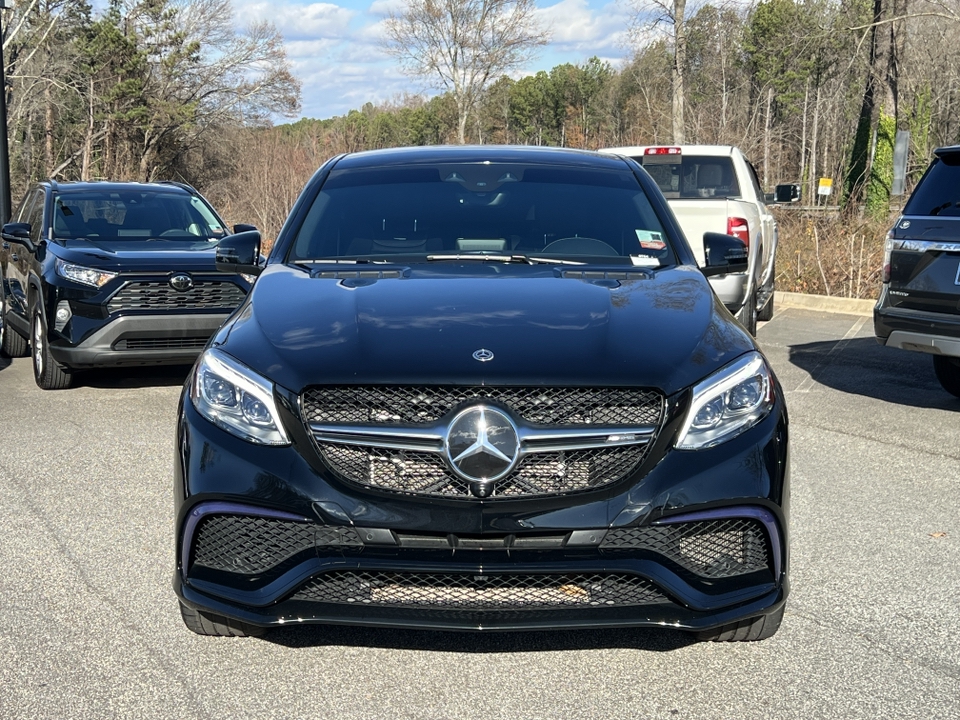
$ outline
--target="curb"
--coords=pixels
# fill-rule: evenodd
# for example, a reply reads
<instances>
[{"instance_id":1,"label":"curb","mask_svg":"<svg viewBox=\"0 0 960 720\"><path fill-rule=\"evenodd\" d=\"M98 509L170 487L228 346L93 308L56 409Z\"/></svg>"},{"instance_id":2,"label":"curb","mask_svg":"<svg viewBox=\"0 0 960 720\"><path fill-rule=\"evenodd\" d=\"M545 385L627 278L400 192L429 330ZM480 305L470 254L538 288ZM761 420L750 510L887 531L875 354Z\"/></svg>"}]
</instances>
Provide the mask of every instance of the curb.
<instances>
[{"instance_id":1,"label":"curb","mask_svg":"<svg viewBox=\"0 0 960 720\"><path fill-rule=\"evenodd\" d=\"M871 299L859 299L777 291L774 296L775 308L793 307L835 313L858 315L872 317L876 301Z\"/></svg>"}]
</instances>

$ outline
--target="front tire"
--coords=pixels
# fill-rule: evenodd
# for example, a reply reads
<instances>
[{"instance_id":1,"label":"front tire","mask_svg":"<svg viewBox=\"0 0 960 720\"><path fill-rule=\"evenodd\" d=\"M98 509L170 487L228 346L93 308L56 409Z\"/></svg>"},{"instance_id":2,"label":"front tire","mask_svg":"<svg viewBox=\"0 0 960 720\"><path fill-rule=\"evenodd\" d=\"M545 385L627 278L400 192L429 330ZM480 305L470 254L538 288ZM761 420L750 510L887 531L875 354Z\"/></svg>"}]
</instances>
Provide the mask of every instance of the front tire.
<instances>
[{"instance_id":1,"label":"front tire","mask_svg":"<svg viewBox=\"0 0 960 720\"><path fill-rule=\"evenodd\" d=\"M950 356L938 355L933 355L933 361L935 373L938 380L944 389L956 397L960 398L960 358Z\"/></svg>"},{"instance_id":2,"label":"front tire","mask_svg":"<svg viewBox=\"0 0 960 720\"><path fill-rule=\"evenodd\" d=\"M42 389L47 390L69 388L73 377L61 368L50 354L46 326L38 306L33 312L32 333L31 341L32 347L31 353L36 383Z\"/></svg>"},{"instance_id":3,"label":"front tire","mask_svg":"<svg viewBox=\"0 0 960 720\"><path fill-rule=\"evenodd\" d=\"M7 310L7 302L0 288L0 355L4 355L11 358L23 357L27 355L27 341L15 330L9 326L6 320Z\"/></svg>"},{"instance_id":4,"label":"front tire","mask_svg":"<svg viewBox=\"0 0 960 720\"><path fill-rule=\"evenodd\" d=\"M765 640L775 635L781 624L784 614L785 606L772 614L749 619L737 623L733 623L710 630L698 632L696 635L699 640L711 642L749 642Z\"/></svg>"},{"instance_id":5,"label":"front tire","mask_svg":"<svg viewBox=\"0 0 960 720\"><path fill-rule=\"evenodd\" d=\"M261 637L267 632L266 628L252 625L228 618L199 611L180 602L180 608L182 619L187 628L197 634L207 636L232 637Z\"/></svg>"}]
</instances>

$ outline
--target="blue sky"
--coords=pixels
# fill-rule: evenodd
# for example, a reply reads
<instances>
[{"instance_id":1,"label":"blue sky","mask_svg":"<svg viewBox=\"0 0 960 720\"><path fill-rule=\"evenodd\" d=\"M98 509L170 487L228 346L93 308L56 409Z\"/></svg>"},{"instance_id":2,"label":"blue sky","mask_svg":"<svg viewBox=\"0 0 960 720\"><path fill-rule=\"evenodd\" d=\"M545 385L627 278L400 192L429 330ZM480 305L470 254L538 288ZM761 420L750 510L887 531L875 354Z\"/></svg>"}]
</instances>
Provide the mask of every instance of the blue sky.
<instances>
[{"instance_id":1,"label":"blue sky","mask_svg":"<svg viewBox=\"0 0 960 720\"><path fill-rule=\"evenodd\" d=\"M302 117L324 118L345 114L351 109L358 109L366 102L383 103L399 97L405 92L433 94L437 91L426 87L421 82L403 75L393 61L385 56L377 46L386 12L401 8L404 0L339 0L335 2L317 2L310 0L233 0L236 24L240 27L256 20L269 20L283 33L288 57L294 72L302 83ZM626 36L630 15L629 4L623 0L539 0L537 9L543 25L552 31L552 41L517 77L546 70L565 62L577 64L596 56L618 66L626 54Z\"/></svg>"}]
</instances>

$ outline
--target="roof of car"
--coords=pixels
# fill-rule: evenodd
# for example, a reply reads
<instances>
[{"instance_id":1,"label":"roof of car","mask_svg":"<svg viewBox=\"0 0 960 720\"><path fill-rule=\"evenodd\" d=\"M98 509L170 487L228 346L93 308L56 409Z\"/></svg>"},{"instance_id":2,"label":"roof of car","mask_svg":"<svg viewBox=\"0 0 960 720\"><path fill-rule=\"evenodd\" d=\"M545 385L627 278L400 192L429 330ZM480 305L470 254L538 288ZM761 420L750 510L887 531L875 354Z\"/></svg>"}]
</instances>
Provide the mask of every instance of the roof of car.
<instances>
[{"instance_id":1,"label":"roof of car","mask_svg":"<svg viewBox=\"0 0 960 720\"><path fill-rule=\"evenodd\" d=\"M707 156L730 156L735 148L731 145L678 145L667 143L653 145L629 146L606 148L601 149L597 152L629 156L643 155L646 149L653 147L679 148L681 155L685 154Z\"/></svg>"},{"instance_id":2,"label":"roof of car","mask_svg":"<svg viewBox=\"0 0 960 720\"><path fill-rule=\"evenodd\" d=\"M934 150L934 154L938 156L945 154L951 154L960 153L960 145L954 145L950 146L946 146L938 148Z\"/></svg>"},{"instance_id":3,"label":"roof of car","mask_svg":"<svg viewBox=\"0 0 960 720\"><path fill-rule=\"evenodd\" d=\"M151 183L104 181L62 181L48 180L41 181L41 185L49 185L53 190L63 193L86 191L117 192L133 190L150 190L157 191L194 193L195 191L187 184L175 182L155 182Z\"/></svg>"},{"instance_id":4,"label":"roof of car","mask_svg":"<svg viewBox=\"0 0 960 720\"><path fill-rule=\"evenodd\" d=\"M469 145L465 146L422 146L384 149L361 152L345 155L337 163L337 169L430 163L524 163L618 169L623 169L622 161L595 152L564 148L529 146L488 145Z\"/></svg>"}]
</instances>

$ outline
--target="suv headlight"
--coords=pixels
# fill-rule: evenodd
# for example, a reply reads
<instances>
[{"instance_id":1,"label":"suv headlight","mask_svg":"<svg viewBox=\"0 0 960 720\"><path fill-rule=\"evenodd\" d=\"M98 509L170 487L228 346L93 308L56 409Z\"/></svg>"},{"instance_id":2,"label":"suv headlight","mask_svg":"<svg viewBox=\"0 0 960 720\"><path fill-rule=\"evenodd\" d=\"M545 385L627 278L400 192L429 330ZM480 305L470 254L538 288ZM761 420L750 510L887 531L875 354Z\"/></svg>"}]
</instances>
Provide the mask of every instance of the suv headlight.
<instances>
[{"instance_id":1,"label":"suv headlight","mask_svg":"<svg viewBox=\"0 0 960 720\"><path fill-rule=\"evenodd\" d=\"M274 398L272 383L219 350L209 349L202 354L191 383L190 396L194 406L201 415L222 429L249 442L266 445L289 445L290 441L281 423Z\"/></svg>"},{"instance_id":2,"label":"suv headlight","mask_svg":"<svg viewBox=\"0 0 960 720\"><path fill-rule=\"evenodd\" d=\"M117 272L110 272L73 264L57 259L55 265L57 274L66 279L82 284L94 287L99 288L117 276Z\"/></svg>"},{"instance_id":3,"label":"suv headlight","mask_svg":"<svg viewBox=\"0 0 960 720\"><path fill-rule=\"evenodd\" d=\"M772 376L763 357L758 352L751 352L726 366L693 387L693 397L676 442L677 449L700 449L714 446L733 438L760 422L772 409L774 402L774 388Z\"/></svg>"}]
</instances>

